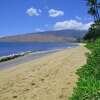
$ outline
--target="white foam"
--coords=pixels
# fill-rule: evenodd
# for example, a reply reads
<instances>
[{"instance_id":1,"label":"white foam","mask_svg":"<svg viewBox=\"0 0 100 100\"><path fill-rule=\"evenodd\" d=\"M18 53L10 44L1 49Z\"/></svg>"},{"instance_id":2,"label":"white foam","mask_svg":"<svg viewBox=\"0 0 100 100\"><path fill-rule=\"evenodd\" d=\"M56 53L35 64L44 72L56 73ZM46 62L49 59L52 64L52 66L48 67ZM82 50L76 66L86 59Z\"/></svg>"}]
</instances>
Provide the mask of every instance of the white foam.
<instances>
[{"instance_id":1,"label":"white foam","mask_svg":"<svg viewBox=\"0 0 100 100\"><path fill-rule=\"evenodd\" d=\"M0 60L8 58L12 58L13 60L13 57L18 56L22 56L30 54L36 55L37 54L43 54L53 52L59 51L64 49L66 48L62 48L58 49L54 49L50 50L38 51L34 52L36 51L30 51L18 53L12 54L5 56L0 57ZM69 48L73 48L71 47L66 47Z\"/></svg>"}]
</instances>

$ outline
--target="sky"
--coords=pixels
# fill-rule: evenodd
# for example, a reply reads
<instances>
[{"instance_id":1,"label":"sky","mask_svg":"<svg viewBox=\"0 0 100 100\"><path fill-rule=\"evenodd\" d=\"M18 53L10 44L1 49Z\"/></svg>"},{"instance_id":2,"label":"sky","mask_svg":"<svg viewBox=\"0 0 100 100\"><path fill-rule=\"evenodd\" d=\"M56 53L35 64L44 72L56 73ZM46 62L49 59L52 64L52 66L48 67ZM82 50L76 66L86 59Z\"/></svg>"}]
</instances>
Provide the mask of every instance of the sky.
<instances>
[{"instance_id":1,"label":"sky","mask_svg":"<svg viewBox=\"0 0 100 100\"><path fill-rule=\"evenodd\" d=\"M13 35L18 34L22 34L27 33L44 31L53 30L71 29L80 30L87 30L92 23L92 17L87 14L88 6L87 8L85 0L0 0L0 36Z\"/></svg>"}]
</instances>

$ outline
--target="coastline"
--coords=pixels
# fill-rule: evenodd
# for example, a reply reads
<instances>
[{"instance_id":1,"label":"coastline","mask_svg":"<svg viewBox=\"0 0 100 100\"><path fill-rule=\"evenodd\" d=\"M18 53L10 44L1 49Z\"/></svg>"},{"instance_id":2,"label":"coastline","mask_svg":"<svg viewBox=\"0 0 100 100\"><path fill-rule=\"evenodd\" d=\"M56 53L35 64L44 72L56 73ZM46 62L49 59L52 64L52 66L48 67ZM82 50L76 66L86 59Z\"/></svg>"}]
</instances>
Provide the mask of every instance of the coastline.
<instances>
[{"instance_id":1,"label":"coastline","mask_svg":"<svg viewBox=\"0 0 100 100\"><path fill-rule=\"evenodd\" d=\"M71 48L62 50L57 52L52 53L34 60L32 61L27 62L23 64L18 65L13 68L8 69L6 70L0 71L0 99L2 100L6 100L8 99L13 100L14 98L17 100L39 100L60 100L58 99L64 100L68 100L68 97L72 95L73 89L78 78L79 77L75 74L76 70L80 68L80 66L85 64L86 62L86 58L85 54L88 50L82 45L80 45L75 48Z\"/></svg>"},{"instance_id":2,"label":"coastline","mask_svg":"<svg viewBox=\"0 0 100 100\"><path fill-rule=\"evenodd\" d=\"M76 46L79 44L77 43L66 43L71 45L67 47L55 48L48 49L48 47L46 51L45 49L43 50L35 50L35 52L33 48L33 50L25 51L23 51L15 53L5 54L2 55L1 53L0 58L0 62L4 62L14 59L24 56L31 54L36 54L47 53L60 50L61 49L63 49Z\"/></svg>"},{"instance_id":3,"label":"coastline","mask_svg":"<svg viewBox=\"0 0 100 100\"><path fill-rule=\"evenodd\" d=\"M0 59L0 70L4 70L14 66L16 66L20 64L22 64L26 62L28 62L39 58L44 56L48 54L54 53L65 49L74 48L78 46L79 45L81 44L79 43L71 43L71 46L59 48L50 49L46 50L34 51L30 50L32 51L29 51L18 53L13 54L5 56L1 56Z\"/></svg>"},{"instance_id":4,"label":"coastline","mask_svg":"<svg viewBox=\"0 0 100 100\"><path fill-rule=\"evenodd\" d=\"M49 54L50 54L61 51L62 50L64 50L64 48L60 48L62 49L58 49L43 51L38 51L34 52L30 51L23 53L22 53L9 56L5 56L4 59L8 59L9 60L6 60L2 62L0 62L0 70L5 70L13 67L18 65L23 64L27 62L34 61L32 60L38 59ZM11 57L11 59L9 59L7 58ZM17 57L16 55L17 55L19 56ZM3 60L2 58L1 60Z\"/></svg>"}]
</instances>

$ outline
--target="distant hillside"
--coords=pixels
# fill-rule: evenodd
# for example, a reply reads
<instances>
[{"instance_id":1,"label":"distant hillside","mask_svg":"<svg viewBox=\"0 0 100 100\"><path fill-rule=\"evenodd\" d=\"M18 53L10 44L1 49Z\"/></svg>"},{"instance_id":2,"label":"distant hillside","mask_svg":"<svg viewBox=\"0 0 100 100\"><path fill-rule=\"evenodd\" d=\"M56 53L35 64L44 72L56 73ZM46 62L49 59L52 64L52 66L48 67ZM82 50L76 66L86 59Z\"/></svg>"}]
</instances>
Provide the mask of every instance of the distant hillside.
<instances>
[{"instance_id":1,"label":"distant hillside","mask_svg":"<svg viewBox=\"0 0 100 100\"><path fill-rule=\"evenodd\" d=\"M27 41L31 42L34 41L41 42L45 42L60 41L75 42L80 39L85 35L86 31L74 30L61 30L57 31L48 31L44 32L32 33L22 35L10 36L0 38L0 42L26 42L24 41L28 42Z\"/></svg>"}]
</instances>

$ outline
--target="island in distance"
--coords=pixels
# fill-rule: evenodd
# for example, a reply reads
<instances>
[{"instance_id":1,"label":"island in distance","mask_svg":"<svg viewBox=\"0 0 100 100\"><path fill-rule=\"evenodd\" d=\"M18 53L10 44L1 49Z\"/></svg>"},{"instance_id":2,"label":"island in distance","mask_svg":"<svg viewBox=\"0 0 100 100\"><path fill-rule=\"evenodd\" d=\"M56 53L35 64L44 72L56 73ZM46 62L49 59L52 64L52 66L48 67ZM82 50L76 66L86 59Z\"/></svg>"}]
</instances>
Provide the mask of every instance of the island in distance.
<instances>
[{"instance_id":1,"label":"island in distance","mask_svg":"<svg viewBox=\"0 0 100 100\"><path fill-rule=\"evenodd\" d=\"M56 41L57 43L57 41L64 42L76 42L80 40L81 38L82 40L82 38L86 33L86 31L82 30L58 30L56 31L48 31L44 32L30 33L25 34L21 35L10 36L2 37L0 38L0 42L52 42Z\"/></svg>"}]
</instances>

